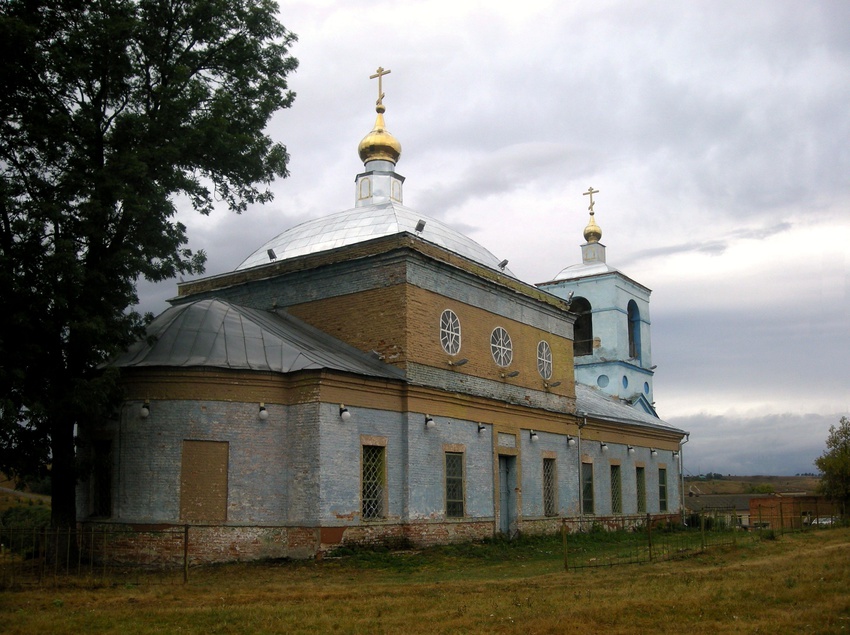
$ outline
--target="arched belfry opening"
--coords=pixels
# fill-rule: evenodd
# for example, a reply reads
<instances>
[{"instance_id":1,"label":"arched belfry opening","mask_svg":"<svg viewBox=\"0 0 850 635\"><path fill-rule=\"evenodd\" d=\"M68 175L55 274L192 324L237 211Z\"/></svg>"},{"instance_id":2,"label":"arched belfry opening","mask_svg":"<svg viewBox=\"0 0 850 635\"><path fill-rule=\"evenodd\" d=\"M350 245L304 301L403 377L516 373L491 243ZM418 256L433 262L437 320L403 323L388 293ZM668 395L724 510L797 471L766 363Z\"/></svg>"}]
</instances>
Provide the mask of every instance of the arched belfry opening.
<instances>
[{"instance_id":1,"label":"arched belfry opening","mask_svg":"<svg viewBox=\"0 0 850 635\"><path fill-rule=\"evenodd\" d=\"M590 302L585 298L581 297L577 297L572 300L571 306L571 310L578 315L577 319L574 326L574 357L578 356L591 355L593 351L593 337L592 308Z\"/></svg>"},{"instance_id":2,"label":"arched belfry opening","mask_svg":"<svg viewBox=\"0 0 850 635\"><path fill-rule=\"evenodd\" d=\"M630 300L627 307L628 325L629 358L640 361L640 353L641 349L640 340L640 315L638 307L634 300Z\"/></svg>"}]
</instances>

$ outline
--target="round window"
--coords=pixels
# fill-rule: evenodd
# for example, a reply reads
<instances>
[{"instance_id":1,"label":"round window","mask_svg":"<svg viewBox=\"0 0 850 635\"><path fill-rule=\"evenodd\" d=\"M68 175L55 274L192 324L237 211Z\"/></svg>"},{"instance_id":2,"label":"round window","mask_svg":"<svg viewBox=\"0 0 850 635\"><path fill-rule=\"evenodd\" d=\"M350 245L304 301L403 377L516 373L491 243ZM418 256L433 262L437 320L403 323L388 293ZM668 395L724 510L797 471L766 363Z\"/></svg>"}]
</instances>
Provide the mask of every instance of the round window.
<instances>
[{"instance_id":1,"label":"round window","mask_svg":"<svg viewBox=\"0 0 850 635\"><path fill-rule=\"evenodd\" d=\"M549 380L552 375L552 356L550 347L546 341L540 341L537 348L537 364L539 373L543 379Z\"/></svg>"},{"instance_id":2,"label":"round window","mask_svg":"<svg viewBox=\"0 0 850 635\"><path fill-rule=\"evenodd\" d=\"M500 366L504 367L509 366L512 360L512 344L510 336L505 329L501 327L497 327L491 334L491 351L494 361Z\"/></svg>"},{"instance_id":3,"label":"round window","mask_svg":"<svg viewBox=\"0 0 850 635\"><path fill-rule=\"evenodd\" d=\"M440 320L440 338L441 344L446 353L454 356L460 352L461 344L461 329L459 320L454 312L448 309L443 311Z\"/></svg>"}]
</instances>

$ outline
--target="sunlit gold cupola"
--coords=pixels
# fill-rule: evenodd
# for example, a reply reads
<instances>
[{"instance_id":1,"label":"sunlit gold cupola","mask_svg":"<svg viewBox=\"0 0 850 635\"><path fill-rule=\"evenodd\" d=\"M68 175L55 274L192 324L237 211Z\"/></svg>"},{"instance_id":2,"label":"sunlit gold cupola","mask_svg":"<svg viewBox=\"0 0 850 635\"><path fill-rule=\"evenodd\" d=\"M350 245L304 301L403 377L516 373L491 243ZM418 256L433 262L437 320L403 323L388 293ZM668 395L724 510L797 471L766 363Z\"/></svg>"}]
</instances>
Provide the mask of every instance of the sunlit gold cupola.
<instances>
[{"instance_id":1,"label":"sunlit gold cupola","mask_svg":"<svg viewBox=\"0 0 850 635\"><path fill-rule=\"evenodd\" d=\"M392 72L379 67L376 74L371 76L371 79L378 78L379 84L379 95L376 104L377 117L373 129L361 141L358 147L358 152L361 159L365 164L371 161L388 161L396 165L401 153L401 143L386 130L383 114L385 110L383 103L384 94L381 87L382 76Z\"/></svg>"},{"instance_id":2,"label":"sunlit gold cupola","mask_svg":"<svg viewBox=\"0 0 850 635\"><path fill-rule=\"evenodd\" d=\"M602 230L597 224L594 217L595 217L593 195L599 192L591 187L583 195L589 195L590 199L590 204L588 208L590 216L587 226L585 227L583 235L587 243L597 243L601 240L602 234Z\"/></svg>"},{"instance_id":3,"label":"sunlit gold cupola","mask_svg":"<svg viewBox=\"0 0 850 635\"><path fill-rule=\"evenodd\" d=\"M601 240L602 230L595 221L594 217L595 213L591 210L590 214L590 218L588 223L584 230L584 238L589 243L597 243Z\"/></svg>"},{"instance_id":4,"label":"sunlit gold cupola","mask_svg":"<svg viewBox=\"0 0 850 635\"><path fill-rule=\"evenodd\" d=\"M583 264L601 263L605 263L605 246L600 243L602 235L602 230L596 222L595 217L593 195L599 192L591 187L584 194L590 197L589 214L589 221L583 233L586 243L582 246Z\"/></svg>"},{"instance_id":5,"label":"sunlit gold cupola","mask_svg":"<svg viewBox=\"0 0 850 635\"><path fill-rule=\"evenodd\" d=\"M369 78L378 80L378 98L376 104L377 116L373 130L363 138L358 147L358 153L364 164L365 171L356 177L355 207L358 207L388 203L403 203L402 188L404 177L395 172L395 166L401 154L401 144L386 129L383 115L385 108L383 104L382 77L392 71L379 67L376 73Z\"/></svg>"}]
</instances>

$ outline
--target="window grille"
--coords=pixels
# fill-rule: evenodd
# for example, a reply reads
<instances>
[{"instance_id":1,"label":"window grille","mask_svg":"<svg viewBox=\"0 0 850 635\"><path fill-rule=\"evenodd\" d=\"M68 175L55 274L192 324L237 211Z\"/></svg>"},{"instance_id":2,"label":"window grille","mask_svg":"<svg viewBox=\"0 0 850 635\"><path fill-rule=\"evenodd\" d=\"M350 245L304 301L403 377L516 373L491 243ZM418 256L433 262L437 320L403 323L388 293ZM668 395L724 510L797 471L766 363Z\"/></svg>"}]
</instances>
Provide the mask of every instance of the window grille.
<instances>
[{"instance_id":1,"label":"window grille","mask_svg":"<svg viewBox=\"0 0 850 635\"><path fill-rule=\"evenodd\" d=\"M666 468L659 468L658 475L659 473L659 512L667 512L667 472Z\"/></svg>"},{"instance_id":2,"label":"window grille","mask_svg":"<svg viewBox=\"0 0 850 635\"><path fill-rule=\"evenodd\" d=\"M440 336L441 344L446 353L454 356L460 352L461 344L461 329L458 317L452 310L444 310L441 316L440 323Z\"/></svg>"},{"instance_id":3,"label":"window grille","mask_svg":"<svg viewBox=\"0 0 850 635\"><path fill-rule=\"evenodd\" d=\"M385 518L385 496L386 492L385 461L385 448L381 446L363 446L362 451L362 518L367 519Z\"/></svg>"},{"instance_id":4,"label":"window grille","mask_svg":"<svg viewBox=\"0 0 850 635\"><path fill-rule=\"evenodd\" d=\"M446 478L445 476L446 494L446 515L449 517L464 517L464 490L463 467L463 453L451 452L446 452L445 456Z\"/></svg>"},{"instance_id":5,"label":"window grille","mask_svg":"<svg viewBox=\"0 0 850 635\"><path fill-rule=\"evenodd\" d=\"M498 327L491 333L491 351L494 361L500 366L504 367L509 366L512 360L512 342L510 337L506 330L502 327Z\"/></svg>"},{"instance_id":6,"label":"window grille","mask_svg":"<svg viewBox=\"0 0 850 635\"><path fill-rule=\"evenodd\" d=\"M540 341L537 350L537 362L539 374L546 380L550 379L552 375L552 355L550 345L545 341Z\"/></svg>"},{"instance_id":7,"label":"window grille","mask_svg":"<svg viewBox=\"0 0 850 635\"><path fill-rule=\"evenodd\" d=\"M637 513L646 513L646 491L645 468L641 467L636 467L636 487L637 509Z\"/></svg>"},{"instance_id":8,"label":"window grille","mask_svg":"<svg viewBox=\"0 0 850 635\"><path fill-rule=\"evenodd\" d=\"M582 463L582 509L584 514L594 514L594 498L593 475L593 463Z\"/></svg>"},{"instance_id":9,"label":"window grille","mask_svg":"<svg viewBox=\"0 0 850 635\"><path fill-rule=\"evenodd\" d=\"M611 506L613 514L622 514L622 499L621 476L621 467L618 465L610 465L611 491Z\"/></svg>"},{"instance_id":10,"label":"window grille","mask_svg":"<svg viewBox=\"0 0 850 635\"><path fill-rule=\"evenodd\" d=\"M544 516L557 516L556 491L557 474L556 469L556 460L553 458L543 459L543 494Z\"/></svg>"}]
</instances>

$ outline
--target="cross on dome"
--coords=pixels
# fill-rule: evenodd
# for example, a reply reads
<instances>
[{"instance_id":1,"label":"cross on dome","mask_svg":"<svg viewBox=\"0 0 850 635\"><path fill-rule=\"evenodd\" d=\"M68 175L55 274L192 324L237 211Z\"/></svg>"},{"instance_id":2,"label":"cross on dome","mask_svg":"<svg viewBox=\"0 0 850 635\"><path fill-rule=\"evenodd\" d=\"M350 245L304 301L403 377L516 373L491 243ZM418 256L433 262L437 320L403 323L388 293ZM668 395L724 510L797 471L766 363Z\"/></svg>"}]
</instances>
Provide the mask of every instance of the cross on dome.
<instances>
[{"instance_id":1,"label":"cross on dome","mask_svg":"<svg viewBox=\"0 0 850 635\"><path fill-rule=\"evenodd\" d=\"M382 90L382 78L383 76L391 73L391 70L386 70L379 66L375 74L370 76L370 79L378 78L378 99L376 102L376 106L382 106L382 100L385 95Z\"/></svg>"},{"instance_id":2,"label":"cross on dome","mask_svg":"<svg viewBox=\"0 0 850 635\"><path fill-rule=\"evenodd\" d=\"M358 147L358 152L361 159L365 164L371 161L386 161L396 164L401 155L401 143L386 130L383 114L386 110L383 102L384 94L382 88L382 77L392 72L379 66L375 74L370 75L370 79L378 79L378 98L376 102L377 117L372 131L363 138Z\"/></svg>"},{"instance_id":3,"label":"cross on dome","mask_svg":"<svg viewBox=\"0 0 850 635\"><path fill-rule=\"evenodd\" d=\"M589 210L590 216L588 224L584 230L584 236L587 243L598 243L602 236L602 231L595 221L594 217L595 213L593 209L594 206L593 195L599 192L599 190L594 190L592 186L582 194L589 196L590 200Z\"/></svg>"}]
</instances>

